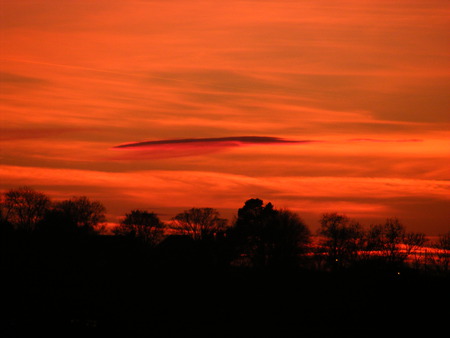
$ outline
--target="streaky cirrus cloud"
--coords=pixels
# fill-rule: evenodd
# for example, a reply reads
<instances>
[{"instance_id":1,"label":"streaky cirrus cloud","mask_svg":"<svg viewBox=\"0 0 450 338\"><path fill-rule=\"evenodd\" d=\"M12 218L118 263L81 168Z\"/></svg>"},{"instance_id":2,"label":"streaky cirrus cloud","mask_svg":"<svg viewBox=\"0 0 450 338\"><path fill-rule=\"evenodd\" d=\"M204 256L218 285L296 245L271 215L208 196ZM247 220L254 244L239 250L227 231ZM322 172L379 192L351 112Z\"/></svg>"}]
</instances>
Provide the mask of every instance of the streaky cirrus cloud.
<instances>
[{"instance_id":1,"label":"streaky cirrus cloud","mask_svg":"<svg viewBox=\"0 0 450 338\"><path fill-rule=\"evenodd\" d=\"M217 200L221 201L219 208L233 211L226 216L231 219L245 200L251 197L256 197L273 202L276 206L292 209L304 215L310 214L310 226L316 226L322 212L335 211L343 212L350 216L365 219L375 218L380 219L393 216L398 217L412 227L419 230L426 224L428 233L435 234L445 231L449 214L448 205L450 198L448 194L450 184L449 180L380 177L328 176L311 177L307 176L271 176L267 177L206 171L178 170L174 176L173 170L148 170L128 172L109 172L94 170L89 170L12 166L0 166L0 178L7 183L4 187L8 189L25 184L43 190L56 200L67 198L73 195L86 195L105 204L112 217L117 217L135 207L149 208L160 214L170 208L175 212L193 206L200 207L212 205L211 195Z\"/></svg>"},{"instance_id":2,"label":"streaky cirrus cloud","mask_svg":"<svg viewBox=\"0 0 450 338\"><path fill-rule=\"evenodd\" d=\"M421 139L396 139L392 140L388 139L383 139L365 138L354 138L356 139L351 139L347 141L354 142L400 142L398 143L407 142L423 142L423 140Z\"/></svg>"}]
</instances>

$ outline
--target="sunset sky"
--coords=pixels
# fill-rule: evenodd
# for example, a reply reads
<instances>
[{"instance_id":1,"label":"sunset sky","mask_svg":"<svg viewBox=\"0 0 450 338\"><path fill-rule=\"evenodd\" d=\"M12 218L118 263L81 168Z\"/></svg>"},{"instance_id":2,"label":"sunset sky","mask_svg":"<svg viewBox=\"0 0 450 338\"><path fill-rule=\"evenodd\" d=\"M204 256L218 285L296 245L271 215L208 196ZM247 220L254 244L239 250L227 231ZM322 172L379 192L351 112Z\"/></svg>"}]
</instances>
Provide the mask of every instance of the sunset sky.
<instances>
[{"instance_id":1,"label":"sunset sky","mask_svg":"<svg viewBox=\"0 0 450 338\"><path fill-rule=\"evenodd\" d=\"M316 0L201 1L191 0L152 1L86 0L0 0L1 153L0 190L27 185L46 193L54 200L85 195L106 205L108 222L117 222L125 213L137 208L156 212L164 221L190 207L215 207L230 220L247 199L257 197L278 207L298 212L312 230L317 229L321 213L337 211L357 219L365 225L384 221L388 217L398 217L409 230L435 235L450 230L450 2L439 0Z\"/></svg>"}]
</instances>

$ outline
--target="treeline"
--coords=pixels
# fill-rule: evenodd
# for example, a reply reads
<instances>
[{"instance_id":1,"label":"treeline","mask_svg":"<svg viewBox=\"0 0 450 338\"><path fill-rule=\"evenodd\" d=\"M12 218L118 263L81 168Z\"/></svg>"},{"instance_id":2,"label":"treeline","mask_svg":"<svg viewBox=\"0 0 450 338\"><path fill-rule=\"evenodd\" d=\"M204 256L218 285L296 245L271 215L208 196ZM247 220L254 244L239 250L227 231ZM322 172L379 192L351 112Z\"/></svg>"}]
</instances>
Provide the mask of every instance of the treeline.
<instances>
[{"instance_id":1,"label":"treeline","mask_svg":"<svg viewBox=\"0 0 450 338\"><path fill-rule=\"evenodd\" d=\"M1 337L25 337L29 336L100 337L120 335L126 337L177 337L181 336L230 337L275 337L386 336L394 334L443 332L447 323L450 298L448 291L450 234L442 235L429 259L424 261L420 252L427 244L424 234L408 232L397 219L388 219L385 223L364 228L356 221L338 213L322 215L318 232L314 234L297 214L289 210L279 209L259 199L249 199L237 211L236 217L230 224L213 208L193 208L175 215L170 222L162 222L156 214L143 210L132 210L125 214L120 224L107 233L105 226L105 207L99 202L82 196L53 202L45 194L26 187L5 191L1 196L0 232L2 273L0 331ZM415 253L421 263L413 265Z\"/></svg>"},{"instance_id":2,"label":"treeline","mask_svg":"<svg viewBox=\"0 0 450 338\"><path fill-rule=\"evenodd\" d=\"M263 268L310 268L326 270L368 266L396 270L403 266L422 268L447 273L450 266L450 232L440 235L436 242L429 243L424 233L409 232L397 218L388 218L384 224L371 225L367 230L356 221L342 214L334 213L322 214L319 230L314 235L297 214L287 209L277 209L270 203L265 204L261 199L248 199L237 212L235 219L231 225L214 208L193 208L175 215L170 222L162 222L157 214L143 210L133 210L125 214L120 224L111 230L114 237L149 251L164 251L174 263L175 259L185 260L195 252L196 258L190 257L192 261L208 261L212 265ZM91 201L84 196L53 202L45 194L26 187L8 190L1 195L0 222L3 235L9 234L42 236L55 240L66 240L107 234L105 226L105 208L100 201Z\"/></svg>"}]
</instances>

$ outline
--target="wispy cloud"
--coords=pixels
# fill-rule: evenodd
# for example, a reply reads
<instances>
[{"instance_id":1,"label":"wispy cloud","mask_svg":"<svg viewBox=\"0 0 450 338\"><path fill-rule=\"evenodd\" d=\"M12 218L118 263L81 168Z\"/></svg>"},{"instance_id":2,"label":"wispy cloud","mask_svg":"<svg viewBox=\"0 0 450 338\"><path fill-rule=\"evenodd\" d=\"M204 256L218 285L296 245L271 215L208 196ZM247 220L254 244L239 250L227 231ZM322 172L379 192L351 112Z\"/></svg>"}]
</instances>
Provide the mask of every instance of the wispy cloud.
<instances>
[{"instance_id":1,"label":"wispy cloud","mask_svg":"<svg viewBox=\"0 0 450 338\"><path fill-rule=\"evenodd\" d=\"M47 81L39 78L32 77L6 72L0 72L0 80L4 86L4 84L11 84L30 85L38 85L47 83Z\"/></svg>"},{"instance_id":2,"label":"wispy cloud","mask_svg":"<svg viewBox=\"0 0 450 338\"><path fill-rule=\"evenodd\" d=\"M193 206L211 206L214 200L220 201L220 207L236 211L247 198L256 197L269 201L280 207L285 207L298 211L302 214L311 213L316 223L321 213L329 211L338 211L360 217L375 216L380 217L397 216L418 227L426 220L436 232L439 227L429 220L441 221L448 216L448 191L450 184L448 180L435 180L323 176L319 177L289 176L255 177L203 171L177 171L175 176L172 170L160 170L129 172L106 172L102 171L10 166L1 166L0 177L12 187L23 183L50 192L54 196L63 198L76 194L84 194L102 201L110 211L127 212L126 208L141 206L157 211L167 208L181 208ZM424 208L424 201L427 206L435 208L431 215L415 211Z\"/></svg>"},{"instance_id":3,"label":"wispy cloud","mask_svg":"<svg viewBox=\"0 0 450 338\"><path fill-rule=\"evenodd\" d=\"M0 141L14 141L18 140L41 139L53 139L57 137L68 134L72 133L90 131L86 128L76 128L64 126L55 127L49 126L50 127L36 128L3 128L0 137Z\"/></svg>"},{"instance_id":4,"label":"wispy cloud","mask_svg":"<svg viewBox=\"0 0 450 338\"><path fill-rule=\"evenodd\" d=\"M354 138L356 139L351 139L348 141L353 142L395 142L423 142L423 140L421 139L393 139L395 140L389 139L383 139L365 138Z\"/></svg>"}]
</instances>

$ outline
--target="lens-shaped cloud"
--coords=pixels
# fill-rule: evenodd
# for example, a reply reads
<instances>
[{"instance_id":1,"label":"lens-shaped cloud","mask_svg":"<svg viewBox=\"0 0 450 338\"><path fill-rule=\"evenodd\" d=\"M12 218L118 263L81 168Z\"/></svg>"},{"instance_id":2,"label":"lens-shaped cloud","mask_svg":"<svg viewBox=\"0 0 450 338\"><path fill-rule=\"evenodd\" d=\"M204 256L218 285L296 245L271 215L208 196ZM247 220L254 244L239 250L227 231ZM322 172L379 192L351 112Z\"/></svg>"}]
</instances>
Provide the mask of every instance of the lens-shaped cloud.
<instances>
[{"instance_id":1,"label":"lens-shaped cloud","mask_svg":"<svg viewBox=\"0 0 450 338\"><path fill-rule=\"evenodd\" d=\"M236 147L258 145L284 145L317 142L312 140L293 140L276 137L266 136L235 136L233 137L199 138L173 139L135 142L118 145L112 148L118 150L127 150L134 151L125 157L128 159L130 155L133 158L145 157L148 158L163 158L189 156L193 156L216 152L230 148Z\"/></svg>"},{"instance_id":2,"label":"lens-shaped cloud","mask_svg":"<svg viewBox=\"0 0 450 338\"><path fill-rule=\"evenodd\" d=\"M118 149L137 148L152 148L168 146L193 146L214 145L226 147L244 145L249 144L253 145L258 144L293 144L315 142L311 140L289 140L276 137L262 136L238 136L234 137L206 138L171 139L167 140L160 140L137 142L129 143L116 146L114 148Z\"/></svg>"}]
</instances>

